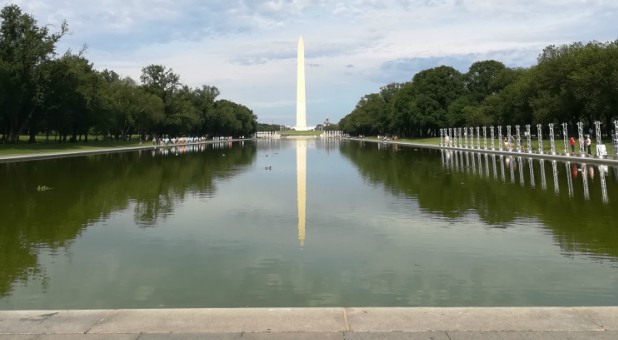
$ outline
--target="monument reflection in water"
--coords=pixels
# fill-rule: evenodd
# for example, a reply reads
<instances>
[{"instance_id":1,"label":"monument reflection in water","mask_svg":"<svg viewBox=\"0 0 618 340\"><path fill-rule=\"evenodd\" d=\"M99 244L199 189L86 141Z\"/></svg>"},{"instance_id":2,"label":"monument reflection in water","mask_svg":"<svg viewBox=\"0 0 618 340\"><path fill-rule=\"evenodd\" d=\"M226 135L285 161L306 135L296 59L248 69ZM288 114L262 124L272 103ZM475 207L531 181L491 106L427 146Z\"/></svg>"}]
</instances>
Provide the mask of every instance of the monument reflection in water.
<instances>
[{"instance_id":1,"label":"monument reflection in water","mask_svg":"<svg viewBox=\"0 0 618 340\"><path fill-rule=\"evenodd\" d=\"M187 307L398 306L494 306L613 305L618 299L618 236L616 229L618 193L617 170L571 164L468 153L445 153L435 149L417 149L395 145L314 139L284 139L163 149L41 161L0 164L0 257L0 309L180 308ZM37 192L38 184L51 189Z\"/></svg>"},{"instance_id":2,"label":"monument reflection in water","mask_svg":"<svg viewBox=\"0 0 618 340\"><path fill-rule=\"evenodd\" d=\"M298 139L296 142L297 187L298 231L298 236L301 246L304 246L305 237L306 211L306 198L307 194L306 189L306 163L307 141L306 139Z\"/></svg>"}]
</instances>

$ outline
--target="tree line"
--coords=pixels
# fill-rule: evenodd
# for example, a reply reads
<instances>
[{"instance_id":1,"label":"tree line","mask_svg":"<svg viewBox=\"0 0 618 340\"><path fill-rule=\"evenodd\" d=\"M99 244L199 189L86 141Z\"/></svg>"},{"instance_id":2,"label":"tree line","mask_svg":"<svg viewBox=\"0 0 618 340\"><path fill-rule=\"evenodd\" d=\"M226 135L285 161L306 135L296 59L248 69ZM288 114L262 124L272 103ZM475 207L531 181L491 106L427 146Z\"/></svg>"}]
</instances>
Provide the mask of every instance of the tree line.
<instances>
[{"instance_id":1,"label":"tree line","mask_svg":"<svg viewBox=\"0 0 618 340\"><path fill-rule=\"evenodd\" d=\"M339 127L349 134L378 135L390 134L405 137L423 137L439 135L439 129L447 127L561 123L575 124L581 120L588 129L596 120L601 121L603 130L606 134L614 129L613 120L618 117L618 40L611 42L574 43L567 45L546 47L538 57L537 64L529 68L509 68L499 61L489 60L476 62L471 65L467 73L462 73L449 66L441 66L421 71L414 75L411 81L403 83L392 83L382 87L379 92L363 96L352 112L340 120Z\"/></svg>"},{"instance_id":2,"label":"tree line","mask_svg":"<svg viewBox=\"0 0 618 340\"><path fill-rule=\"evenodd\" d=\"M142 136L213 135L249 135L257 130L257 118L249 108L228 100L217 99L220 93L216 87L206 85L196 89L180 83L180 78L173 70L162 65L150 65L143 68L139 84L129 77L122 77L112 70L98 71L84 55L84 49L75 54L70 50L61 55L56 54L56 44L68 31L68 24L63 21L58 32L51 33L48 26L40 26L32 16L22 12L18 5L6 5L0 13L0 140L4 143L17 143L21 134L27 134L31 143L38 134L53 135L60 141L74 142L82 138L87 142L89 135L93 134L115 139L126 139L135 134Z\"/></svg>"}]
</instances>

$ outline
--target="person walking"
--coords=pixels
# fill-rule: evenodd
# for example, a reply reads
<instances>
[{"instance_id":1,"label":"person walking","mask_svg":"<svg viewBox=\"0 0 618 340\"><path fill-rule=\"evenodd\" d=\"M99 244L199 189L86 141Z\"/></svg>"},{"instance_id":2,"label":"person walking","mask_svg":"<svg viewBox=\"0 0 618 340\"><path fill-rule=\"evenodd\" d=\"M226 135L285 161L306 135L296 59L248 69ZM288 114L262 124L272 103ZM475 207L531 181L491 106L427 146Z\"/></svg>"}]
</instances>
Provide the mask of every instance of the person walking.
<instances>
[{"instance_id":1,"label":"person walking","mask_svg":"<svg viewBox=\"0 0 618 340\"><path fill-rule=\"evenodd\" d=\"M590 135L587 135L586 137L585 144L587 148L587 152L590 157L591 153L591 142Z\"/></svg>"},{"instance_id":2,"label":"person walking","mask_svg":"<svg viewBox=\"0 0 618 340\"><path fill-rule=\"evenodd\" d=\"M574 137L570 137L569 143L570 143L572 154L574 154L575 150L575 142Z\"/></svg>"}]
</instances>

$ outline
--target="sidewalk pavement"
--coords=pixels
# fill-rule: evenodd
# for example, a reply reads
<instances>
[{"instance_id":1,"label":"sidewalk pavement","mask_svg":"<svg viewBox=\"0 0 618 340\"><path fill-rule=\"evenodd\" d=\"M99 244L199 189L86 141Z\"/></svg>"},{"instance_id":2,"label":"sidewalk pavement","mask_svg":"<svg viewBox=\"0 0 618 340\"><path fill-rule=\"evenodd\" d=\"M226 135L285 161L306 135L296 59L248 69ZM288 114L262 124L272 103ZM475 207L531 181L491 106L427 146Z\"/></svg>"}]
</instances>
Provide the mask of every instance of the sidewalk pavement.
<instances>
[{"instance_id":1,"label":"sidewalk pavement","mask_svg":"<svg viewBox=\"0 0 618 340\"><path fill-rule=\"evenodd\" d=\"M375 143L386 143L412 147L438 149L443 149L452 151L493 154L497 155L519 157L561 161L566 162L618 166L618 160L617 156L610 156L603 158L598 158L590 156L566 155L558 153L554 155L548 154L530 153L526 152L506 151L483 149L452 147L443 146L432 144L427 144L399 141L362 140L350 138L350 140L364 141ZM145 144L141 146L121 147L104 148L96 149L72 151L64 151L44 153L12 155L10 156L0 156L0 163L50 159L59 158L94 155L97 154L116 153L143 150L150 150L160 148L176 147L193 145L243 141L252 139L234 139L225 141L216 141L210 140L202 142L189 144L165 145L156 145L156 146Z\"/></svg>"},{"instance_id":2,"label":"sidewalk pavement","mask_svg":"<svg viewBox=\"0 0 618 340\"><path fill-rule=\"evenodd\" d=\"M87 310L37 311L0 311L0 340L12 340L109 339L113 340L204 339L226 340L231 339L350 339L357 340L380 339L433 339L437 340L498 339L586 339L613 340L618 339L618 307L572 307L440 308L421 307L417 308L244 308L196 309Z\"/></svg>"},{"instance_id":3,"label":"sidewalk pavement","mask_svg":"<svg viewBox=\"0 0 618 340\"><path fill-rule=\"evenodd\" d=\"M246 141L252 139L233 139L231 140L209 140L200 142L168 145L154 145L147 143L140 145L124 147L120 147L96 148L84 150L65 150L54 152L31 153L11 155L0 155L0 163L51 159L60 158L85 156L103 154L139 151L148 151L156 149L165 148L179 147L194 146L198 145Z\"/></svg>"}]
</instances>

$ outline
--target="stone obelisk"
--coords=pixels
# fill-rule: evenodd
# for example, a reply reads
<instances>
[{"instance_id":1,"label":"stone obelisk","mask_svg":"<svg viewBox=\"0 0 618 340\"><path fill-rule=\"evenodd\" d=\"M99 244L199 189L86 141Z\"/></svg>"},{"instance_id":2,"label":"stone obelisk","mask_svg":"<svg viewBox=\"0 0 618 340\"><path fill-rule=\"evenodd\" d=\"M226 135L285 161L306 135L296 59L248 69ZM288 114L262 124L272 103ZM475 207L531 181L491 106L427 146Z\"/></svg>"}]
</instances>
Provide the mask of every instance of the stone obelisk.
<instances>
[{"instance_id":1,"label":"stone obelisk","mask_svg":"<svg viewBox=\"0 0 618 340\"><path fill-rule=\"evenodd\" d=\"M302 36L300 36L298 41L297 56L297 97L296 120L296 124L295 129L298 131L307 131L306 108L305 85L305 73L304 50L304 44Z\"/></svg>"}]
</instances>

